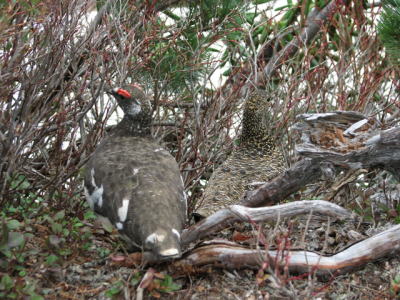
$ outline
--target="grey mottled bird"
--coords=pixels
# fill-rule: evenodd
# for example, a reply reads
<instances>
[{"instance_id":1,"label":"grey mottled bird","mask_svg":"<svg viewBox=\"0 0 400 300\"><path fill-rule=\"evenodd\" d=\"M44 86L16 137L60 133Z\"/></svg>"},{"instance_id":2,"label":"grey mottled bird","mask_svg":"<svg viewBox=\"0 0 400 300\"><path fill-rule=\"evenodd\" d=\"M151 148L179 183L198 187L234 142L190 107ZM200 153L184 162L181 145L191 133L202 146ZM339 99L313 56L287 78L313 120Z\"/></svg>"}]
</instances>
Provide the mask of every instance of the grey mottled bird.
<instances>
[{"instance_id":1,"label":"grey mottled bird","mask_svg":"<svg viewBox=\"0 0 400 300\"><path fill-rule=\"evenodd\" d=\"M124 117L105 140L98 146L85 168L84 188L87 200L92 209L98 214L108 219L116 228L132 249L140 249L151 252L157 260L176 258L181 256L180 234L186 220L186 199L183 183L177 163L167 150L160 146L151 135L151 107L149 101L139 86L135 86L129 91L117 88L108 93L113 95L124 112Z\"/></svg>"},{"instance_id":2,"label":"grey mottled bird","mask_svg":"<svg viewBox=\"0 0 400 300\"><path fill-rule=\"evenodd\" d=\"M250 95L244 104L242 124L242 129L239 139L239 144L230 155L212 174L202 197L199 201L199 208L195 211L194 216L198 218L207 217L218 210L238 203L246 190L250 190L262 182L266 182L274 178L285 169L285 163L284 158L274 138L270 136L268 126L270 126L267 112L270 106L266 92L261 90L255 90Z\"/></svg>"}]
</instances>

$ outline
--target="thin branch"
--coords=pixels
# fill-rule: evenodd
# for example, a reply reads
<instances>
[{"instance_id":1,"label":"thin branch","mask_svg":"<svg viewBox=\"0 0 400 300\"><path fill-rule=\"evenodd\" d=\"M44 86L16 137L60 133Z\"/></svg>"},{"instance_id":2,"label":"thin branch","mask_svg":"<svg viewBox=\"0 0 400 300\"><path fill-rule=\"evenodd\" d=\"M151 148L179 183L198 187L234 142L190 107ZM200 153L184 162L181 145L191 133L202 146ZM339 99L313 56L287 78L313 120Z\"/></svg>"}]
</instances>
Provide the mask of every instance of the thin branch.
<instances>
[{"instance_id":1,"label":"thin branch","mask_svg":"<svg viewBox=\"0 0 400 300\"><path fill-rule=\"evenodd\" d=\"M348 1L344 1L333 0L323 8L320 12L316 14L312 12L310 14L307 21L307 26L303 29L299 36L296 37L280 51L273 56L263 70L264 72L262 77L261 75L258 83L267 82L273 74L280 66L297 52L303 45L307 45L317 34L320 30L322 26L326 24L331 18L336 11L343 5L347 5Z\"/></svg>"},{"instance_id":2,"label":"thin branch","mask_svg":"<svg viewBox=\"0 0 400 300\"><path fill-rule=\"evenodd\" d=\"M228 227L234 223L240 221L245 222L249 221L253 222L268 221L273 221L279 218L283 218L302 214L315 213L333 217L340 219L344 219L353 218L352 214L345 209L335 204L321 200L308 201L304 200L287 203L270 207L250 208L238 205L234 205L229 208L221 210L203 220L187 229L182 234L182 243L186 245L197 240Z\"/></svg>"},{"instance_id":3,"label":"thin branch","mask_svg":"<svg viewBox=\"0 0 400 300\"><path fill-rule=\"evenodd\" d=\"M283 263L288 256L288 268L290 273L314 273L322 279L329 279L330 277L355 271L368 263L373 262L386 257L394 256L400 254L400 225L397 225L376 235L362 241L356 243L332 256L324 256L314 252L306 251L272 251L249 249L230 242L223 243L219 242L210 242L204 246L200 246L189 252L184 257L173 264L174 267L185 272L196 272L197 268L211 265L216 267L232 269L239 269L244 268L259 269L265 261L274 267L276 263Z\"/></svg>"}]
</instances>

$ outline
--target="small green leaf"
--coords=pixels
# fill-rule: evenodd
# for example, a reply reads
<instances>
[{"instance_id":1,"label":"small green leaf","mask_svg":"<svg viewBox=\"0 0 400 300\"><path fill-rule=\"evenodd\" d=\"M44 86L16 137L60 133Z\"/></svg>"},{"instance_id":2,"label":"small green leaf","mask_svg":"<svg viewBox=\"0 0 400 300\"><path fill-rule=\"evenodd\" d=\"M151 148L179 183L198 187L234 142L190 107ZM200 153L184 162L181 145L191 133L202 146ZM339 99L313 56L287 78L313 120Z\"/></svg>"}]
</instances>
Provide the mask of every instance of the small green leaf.
<instances>
[{"instance_id":1,"label":"small green leaf","mask_svg":"<svg viewBox=\"0 0 400 300\"><path fill-rule=\"evenodd\" d=\"M11 206L8 208L8 212L11 214L16 213L18 211L17 208L13 207L15 206Z\"/></svg>"},{"instance_id":2,"label":"small green leaf","mask_svg":"<svg viewBox=\"0 0 400 300\"><path fill-rule=\"evenodd\" d=\"M123 285L124 284L120 281L118 281L115 285L105 292L105 294L106 296L111 298L116 295L120 293L122 289Z\"/></svg>"},{"instance_id":3,"label":"small green leaf","mask_svg":"<svg viewBox=\"0 0 400 300\"><path fill-rule=\"evenodd\" d=\"M8 238L7 245L8 249L20 246L21 245L25 242L24 236L22 233L16 232L9 232L8 234ZM0 248L4 248L4 245L3 247Z\"/></svg>"},{"instance_id":4,"label":"small green leaf","mask_svg":"<svg viewBox=\"0 0 400 300\"><path fill-rule=\"evenodd\" d=\"M74 223L73 227L79 227L77 228L84 226L84 224L80 222L76 222L78 223Z\"/></svg>"},{"instance_id":5,"label":"small green leaf","mask_svg":"<svg viewBox=\"0 0 400 300\"><path fill-rule=\"evenodd\" d=\"M69 256L72 252L72 250L70 249L63 249L59 251L59 254L62 256Z\"/></svg>"},{"instance_id":6,"label":"small green leaf","mask_svg":"<svg viewBox=\"0 0 400 300\"><path fill-rule=\"evenodd\" d=\"M15 255L18 263L23 264L25 262L25 258L26 258L25 252L20 252Z\"/></svg>"},{"instance_id":7,"label":"small green leaf","mask_svg":"<svg viewBox=\"0 0 400 300\"><path fill-rule=\"evenodd\" d=\"M180 290L182 286L179 284L173 282L173 278L169 275L165 275L165 277L161 285L163 287L163 291L166 292L171 292L175 291Z\"/></svg>"},{"instance_id":8,"label":"small green leaf","mask_svg":"<svg viewBox=\"0 0 400 300\"><path fill-rule=\"evenodd\" d=\"M65 216L65 212L66 211L62 210L58 212L57 212L53 218L55 221L63 219Z\"/></svg>"},{"instance_id":9,"label":"small green leaf","mask_svg":"<svg viewBox=\"0 0 400 300\"><path fill-rule=\"evenodd\" d=\"M281 6L274 9L276 11L280 11L284 9L292 7L289 5L283 5L285 6Z\"/></svg>"},{"instance_id":10,"label":"small green leaf","mask_svg":"<svg viewBox=\"0 0 400 300\"><path fill-rule=\"evenodd\" d=\"M12 252L8 249L5 247L0 247L0 253L4 255L6 258L11 259L12 255ZM3 266L3 264L9 264L5 261L0 260L0 266Z\"/></svg>"},{"instance_id":11,"label":"small green leaf","mask_svg":"<svg viewBox=\"0 0 400 300\"><path fill-rule=\"evenodd\" d=\"M86 226L80 229L80 233L82 234L82 239L87 239L90 235L91 237L92 232L90 227Z\"/></svg>"},{"instance_id":12,"label":"small green leaf","mask_svg":"<svg viewBox=\"0 0 400 300\"><path fill-rule=\"evenodd\" d=\"M34 256L39 254L41 252L39 251L41 250L37 249L34 248L26 252L28 254L26 255Z\"/></svg>"},{"instance_id":13,"label":"small green leaf","mask_svg":"<svg viewBox=\"0 0 400 300\"><path fill-rule=\"evenodd\" d=\"M21 224L18 220L13 219L8 221L7 222L7 226L9 230L19 229L18 228L22 225Z\"/></svg>"},{"instance_id":14,"label":"small green leaf","mask_svg":"<svg viewBox=\"0 0 400 300\"><path fill-rule=\"evenodd\" d=\"M27 283L22 290L24 293L29 295L30 296L29 299L43 300L44 298L36 293L35 291L36 287L36 285L32 283Z\"/></svg>"},{"instance_id":15,"label":"small green leaf","mask_svg":"<svg viewBox=\"0 0 400 300\"><path fill-rule=\"evenodd\" d=\"M84 217L85 220L95 219L97 218L95 214L92 210L89 210L85 212Z\"/></svg>"},{"instance_id":16,"label":"small green leaf","mask_svg":"<svg viewBox=\"0 0 400 300\"><path fill-rule=\"evenodd\" d=\"M53 223L52 225L51 223L51 228L53 232L57 234L57 233L61 233L63 229L61 224L57 223Z\"/></svg>"},{"instance_id":17,"label":"small green leaf","mask_svg":"<svg viewBox=\"0 0 400 300\"><path fill-rule=\"evenodd\" d=\"M43 220L49 222L49 223L53 223L54 222L52 218L48 215L47 214L43 216Z\"/></svg>"},{"instance_id":18,"label":"small green leaf","mask_svg":"<svg viewBox=\"0 0 400 300\"><path fill-rule=\"evenodd\" d=\"M5 291L12 289L14 286L14 282L12 278L8 275L6 274L1 278L0 283L0 290Z\"/></svg>"},{"instance_id":19,"label":"small green leaf","mask_svg":"<svg viewBox=\"0 0 400 300\"><path fill-rule=\"evenodd\" d=\"M105 294L107 295L105 296L111 297L120 293L120 289L116 287L112 287L111 289L107 290Z\"/></svg>"},{"instance_id":20,"label":"small green leaf","mask_svg":"<svg viewBox=\"0 0 400 300\"><path fill-rule=\"evenodd\" d=\"M274 0L253 0L253 3L257 5L260 4L262 4L267 3L272 1Z\"/></svg>"},{"instance_id":21,"label":"small green leaf","mask_svg":"<svg viewBox=\"0 0 400 300\"><path fill-rule=\"evenodd\" d=\"M135 273L135 274L131 280L130 283L133 286L135 286L140 283L141 279L141 277L140 279L141 275L140 272L139 272Z\"/></svg>"},{"instance_id":22,"label":"small green leaf","mask_svg":"<svg viewBox=\"0 0 400 300\"><path fill-rule=\"evenodd\" d=\"M229 75L233 72L231 71L233 70L229 69L225 71L224 71L222 75L225 76L231 76Z\"/></svg>"},{"instance_id":23,"label":"small green leaf","mask_svg":"<svg viewBox=\"0 0 400 300\"><path fill-rule=\"evenodd\" d=\"M254 18L255 20L256 14L254 13L246 13L245 16L247 23L252 24L254 23Z\"/></svg>"},{"instance_id":24,"label":"small green leaf","mask_svg":"<svg viewBox=\"0 0 400 300\"><path fill-rule=\"evenodd\" d=\"M53 265L59 258L55 255L52 254L50 255L46 258L46 264L51 265Z\"/></svg>"},{"instance_id":25,"label":"small green leaf","mask_svg":"<svg viewBox=\"0 0 400 300\"><path fill-rule=\"evenodd\" d=\"M222 51L220 50L215 48L209 47L205 50L208 52L212 52L219 53Z\"/></svg>"},{"instance_id":26,"label":"small green leaf","mask_svg":"<svg viewBox=\"0 0 400 300\"><path fill-rule=\"evenodd\" d=\"M180 21L181 19L182 18L177 15L173 13L169 10L164 10L163 13L172 19L176 21Z\"/></svg>"},{"instance_id":27,"label":"small green leaf","mask_svg":"<svg viewBox=\"0 0 400 300\"><path fill-rule=\"evenodd\" d=\"M111 251L109 249L105 248L104 248L100 247L102 248L97 248L97 250L99 254L99 256L103 258L108 256L109 255Z\"/></svg>"},{"instance_id":28,"label":"small green leaf","mask_svg":"<svg viewBox=\"0 0 400 300\"><path fill-rule=\"evenodd\" d=\"M25 233L24 236L26 240L33 238L35 236L31 233Z\"/></svg>"},{"instance_id":29,"label":"small green leaf","mask_svg":"<svg viewBox=\"0 0 400 300\"><path fill-rule=\"evenodd\" d=\"M18 190L22 190L26 189L30 187L30 184L24 175L18 175L11 183L11 188L14 189Z\"/></svg>"},{"instance_id":30,"label":"small green leaf","mask_svg":"<svg viewBox=\"0 0 400 300\"><path fill-rule=\"evenodd\" d=\"M89 250L92 245L92 242L87 242L83 244L82 249L86 251Z\"/></svg>"}]
</instances>

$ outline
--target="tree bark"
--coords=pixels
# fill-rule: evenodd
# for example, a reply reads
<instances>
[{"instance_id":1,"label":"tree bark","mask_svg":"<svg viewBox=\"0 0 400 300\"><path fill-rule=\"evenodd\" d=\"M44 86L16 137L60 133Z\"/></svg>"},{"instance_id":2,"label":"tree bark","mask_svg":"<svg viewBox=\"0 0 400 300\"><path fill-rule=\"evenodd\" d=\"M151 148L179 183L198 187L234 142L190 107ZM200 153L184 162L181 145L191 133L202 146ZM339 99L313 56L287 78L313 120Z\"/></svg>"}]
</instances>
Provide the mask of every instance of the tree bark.
<instances>
[{"instance_id":1,"label":"tree bark","mask_svg":"<svg viewBox=\"0 0 400 300\"><path fill-rule=\"evenodd\" d=\"M248 207L256 207L273 205L284 199L304 186L319 179L322 175L321 162L319 159L310 159L306 158L298 162L293 166L287 170L280 176L267 183L264 184L256 190L246 192L243 198L240 202L240 204Z\"/></svg>"}]
</instances>

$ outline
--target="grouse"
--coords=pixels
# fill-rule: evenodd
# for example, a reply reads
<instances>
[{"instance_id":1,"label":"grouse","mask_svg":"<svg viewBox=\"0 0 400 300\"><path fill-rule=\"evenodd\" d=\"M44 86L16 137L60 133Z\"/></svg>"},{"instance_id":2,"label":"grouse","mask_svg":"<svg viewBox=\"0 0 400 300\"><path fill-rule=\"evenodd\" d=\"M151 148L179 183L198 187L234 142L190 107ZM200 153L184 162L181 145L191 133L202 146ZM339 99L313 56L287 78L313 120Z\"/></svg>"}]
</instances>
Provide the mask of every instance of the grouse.
<instances>
[{"instance_id":1,"label":"grouse","mask_svg":"<svg viewBox=\"0 0 400 300\"><path fill-rule=\"evenodd\" d=\"M203 195L199 202L200 207L194 212L194 218L199 219L209 216L218 210L238 203L245 191L250 189L261 182L269 181L283 171L285 167L285 161L282 153L276 145L274 138L269 134L267 112L270 105L265 91L258 89L250 94L249 98L245 101L242 122L242 129L239 139L239 145L221 165L214 171L209 180Z\"/></svg>"},{"instance_id":2,"label":"grouse","mask_svg":"<svg viewBox=\"0 0 400 300\"><path fill-rule=\"evenodd\" d=\"M114 97L124 113L124 117L97 148L85 167L84 188L85 196L91 208L99 215L106 218L116 227L123 238L127 242L130 249L148 251L155 260L162 260L181 257L180 234L186 219L186 199L183 183L177 163L167 150L160 146L151 135L151 108L149 100L139 86L135 85L130 92L124 89L117 88L107 92Z\"/></svg>"}]
</instances>

